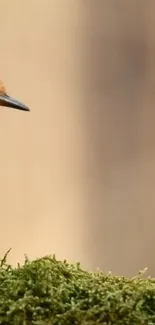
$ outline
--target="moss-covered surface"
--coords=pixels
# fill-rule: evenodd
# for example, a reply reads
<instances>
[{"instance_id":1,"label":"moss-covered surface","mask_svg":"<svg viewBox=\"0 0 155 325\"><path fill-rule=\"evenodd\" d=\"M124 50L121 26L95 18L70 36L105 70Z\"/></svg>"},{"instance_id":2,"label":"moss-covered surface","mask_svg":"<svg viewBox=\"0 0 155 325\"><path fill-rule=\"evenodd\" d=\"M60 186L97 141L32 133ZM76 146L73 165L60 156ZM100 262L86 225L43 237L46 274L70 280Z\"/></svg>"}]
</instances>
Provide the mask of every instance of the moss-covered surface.
<instances>
[{"instance_id":1,"label":"moss-covered surface","mask_svg":"<svg viewBox=\"0 0 155 325\"><path fill-rule=\"evenodd\" d=\"M45 257L34 261L30 261L26 258L24 266L12 267L6 263L6 257L1 261L0 272L0 324L29 325L33 324L44 325L69 325L73 324L90 325L100 324L119 325L150 325L155 324L155 279L142 279L139 275L131 279L122 277L115 277L111 275L107 275L102 272L90 273L81 269L79 265L74 266L65 262L57 261L55 257Z\"/></svg>"}]
</instances>

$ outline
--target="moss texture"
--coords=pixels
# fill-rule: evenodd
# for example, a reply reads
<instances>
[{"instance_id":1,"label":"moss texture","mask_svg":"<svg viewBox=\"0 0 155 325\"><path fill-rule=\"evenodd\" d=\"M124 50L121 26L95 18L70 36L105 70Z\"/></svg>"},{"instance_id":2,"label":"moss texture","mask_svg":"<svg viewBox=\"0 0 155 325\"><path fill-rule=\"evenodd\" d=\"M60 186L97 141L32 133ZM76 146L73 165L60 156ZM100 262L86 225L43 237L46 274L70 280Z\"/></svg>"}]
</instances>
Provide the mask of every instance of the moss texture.
<instances>
[{"instance_id":1,"label":"moss texture","mask_svg":"<svg viewBox=\"0 0 155 325\"><path fill-rule=\"evenodd\" d=\"M69 325L73 324L90 325L101 324L118 325L125 325L129 324L136 325L150 325L155 324L155 279L149 278L143 279L140 274L132 279L123 277L117 277L101 272L92 273L82 270L79 264L75 266L67 263L66 261L57 261L55 257L45 257L30 262L26 257L24 266L18 265L15 269L6 263L6 256L1 260L0 273L0 324L29 325L33 324L42 325Z\"/></svg>"}]
</instances>

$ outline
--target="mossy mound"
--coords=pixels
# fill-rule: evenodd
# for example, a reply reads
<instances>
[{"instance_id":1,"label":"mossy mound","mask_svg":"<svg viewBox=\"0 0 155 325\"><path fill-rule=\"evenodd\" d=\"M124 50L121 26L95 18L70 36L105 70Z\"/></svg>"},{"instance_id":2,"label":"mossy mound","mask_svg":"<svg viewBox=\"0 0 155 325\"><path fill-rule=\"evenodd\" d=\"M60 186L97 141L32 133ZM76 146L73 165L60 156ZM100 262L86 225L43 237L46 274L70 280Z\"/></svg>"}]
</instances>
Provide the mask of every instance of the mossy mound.
<instances>
[{"instance_id":1,"label":"mossy mound","mask_svg":"<svg viewBox=\"0 0 155 325\"><path fill-rule=\"evenodd\" d=\"M26 258L25 265L14 268L7 264L6 257L1 261L0 272L0 324L4 325L29 325L33 324L40 325L93 325L97 324L122 325L150 325L155 324L155 279L142 279L139 275L131 279L123 277L115 277L111 275L107 275L102 272L91 273L81 269L80 265L73 266L65 262L57 261L55 257L45 257L34 261L30 261Z\"/></svg>"}]
</instances>

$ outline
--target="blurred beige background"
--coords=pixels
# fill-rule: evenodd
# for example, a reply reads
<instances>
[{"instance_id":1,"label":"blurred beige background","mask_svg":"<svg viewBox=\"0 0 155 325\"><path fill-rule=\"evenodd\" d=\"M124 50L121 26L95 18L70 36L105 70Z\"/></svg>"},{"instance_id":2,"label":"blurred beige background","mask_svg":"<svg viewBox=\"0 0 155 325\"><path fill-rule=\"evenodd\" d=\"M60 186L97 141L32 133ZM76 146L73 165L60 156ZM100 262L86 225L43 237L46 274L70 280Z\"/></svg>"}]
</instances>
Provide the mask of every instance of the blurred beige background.
<instances>
[{"instance_id":1,"label":"blurred beige background","mask_svg":"<svg viewBox=\"0 0 155 325\"><path fill-rule=\"evenodd\" d=\"M155 71L154 0L97 0L30 0L6 0L1 2L0 19L0 77L8 88L9 94L21 100L31 108L31 114L4 108L0 109L0 146L1 150L0 169L0 195L1 199L0 210L1 222L0 251L1 257L10 246L12 250L9 259L11 263L22 262L26 252L31 259L55 252L58 258L65 258L73 262L80 260L83 266L89 269L101 268L117 274L134 274L140 269L148 266L150 274L155 274L154 250L155 242Z\"/></svg>"}]
</instances>

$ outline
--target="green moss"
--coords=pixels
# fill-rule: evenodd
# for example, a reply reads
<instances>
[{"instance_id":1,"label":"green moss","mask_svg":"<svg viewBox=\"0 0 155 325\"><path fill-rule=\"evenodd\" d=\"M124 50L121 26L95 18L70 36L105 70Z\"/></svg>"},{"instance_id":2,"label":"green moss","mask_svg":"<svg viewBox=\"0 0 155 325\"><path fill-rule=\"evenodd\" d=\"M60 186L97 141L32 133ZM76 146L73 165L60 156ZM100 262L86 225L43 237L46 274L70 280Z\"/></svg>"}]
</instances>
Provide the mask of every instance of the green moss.
<instances>
[{"instance_id":1,"label":"green moss","mask_svg":"<svg viewBox=\"0 0 155 325\"><path fill-rule=\"evenodd\" d=\"M14 268L7 264L5 256L0 265L0 324L4 325L24 325L28 324L47 325L69 325L73 324L90 325L100 324L119 325L147 325L155 324L155 279L142 279L139 275L131 279L123 277L115 277L111 275L107 275L102 272L91 273L82 270L79 264L75 266L71 265L66 262L57 261L55 257L46 257L33 261L29 261L26 257L24 266L19 266Z\"/></svg>"}]
</instances>

